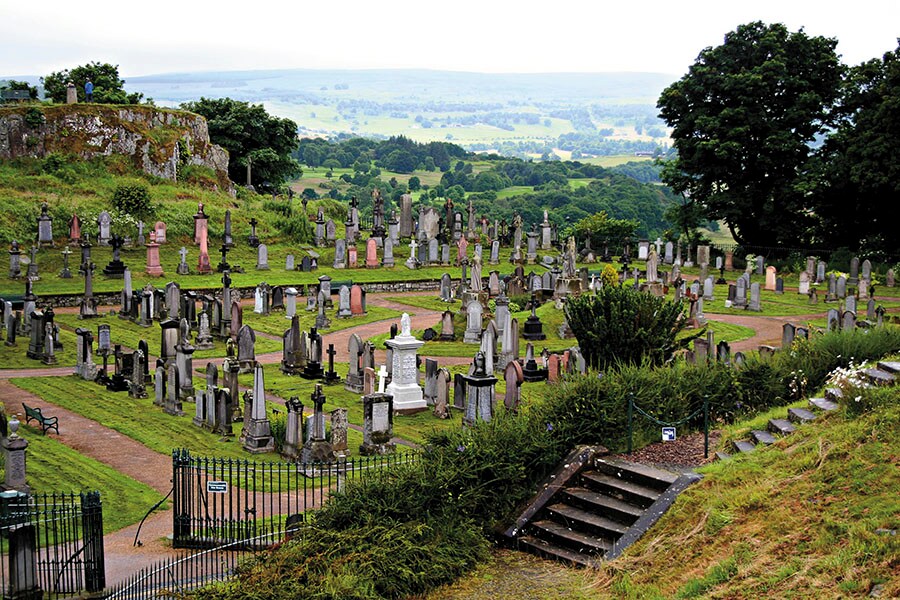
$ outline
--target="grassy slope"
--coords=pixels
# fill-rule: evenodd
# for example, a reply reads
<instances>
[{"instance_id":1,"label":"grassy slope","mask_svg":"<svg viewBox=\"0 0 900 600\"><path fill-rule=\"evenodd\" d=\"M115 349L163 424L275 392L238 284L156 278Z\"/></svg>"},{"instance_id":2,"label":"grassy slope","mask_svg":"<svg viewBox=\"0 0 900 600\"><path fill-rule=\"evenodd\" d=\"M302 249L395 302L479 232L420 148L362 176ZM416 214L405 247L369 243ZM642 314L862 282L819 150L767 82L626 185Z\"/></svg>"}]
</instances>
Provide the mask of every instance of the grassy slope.
<instances>
[{"instance_id":1,"label":"grassy slope","mask_svg":"<svg viewBox=\"0 0 900 600\"><path fill-rule=\"evenodd\" d=\"M894 404L851 420L838 413L806 426L768 449L703 468L704 479L683 494L655 528L618 561L605 567L600 587L601 597L620 598L806 598L866 596L874 585L884 584L882 597L900 597L900 582L896 570L900 560L898 537L875 533L876 528L897 529L900 525L900 445L895 434L900 408ZM746 424L737 424L732 430L747 429Z\"/></svg>"}]
</instances>

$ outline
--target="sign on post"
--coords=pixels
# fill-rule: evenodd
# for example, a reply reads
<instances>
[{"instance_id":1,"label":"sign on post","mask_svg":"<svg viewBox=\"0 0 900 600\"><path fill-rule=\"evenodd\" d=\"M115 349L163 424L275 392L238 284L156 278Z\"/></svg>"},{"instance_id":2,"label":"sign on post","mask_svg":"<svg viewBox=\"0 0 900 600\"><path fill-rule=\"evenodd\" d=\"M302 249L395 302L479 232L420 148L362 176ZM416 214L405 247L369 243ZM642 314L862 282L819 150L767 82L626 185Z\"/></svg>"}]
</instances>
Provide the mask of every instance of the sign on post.
<instances>
[{"instance_id":1,"label":"sign on post","mask_svg":"<svg viewBox=\"0 0 900 600\"><path fill-rule=\"evenodd\" d=\"M675 441L676 439L676 427L662 427L662 442Z\"/></svg>"}]
</instances>

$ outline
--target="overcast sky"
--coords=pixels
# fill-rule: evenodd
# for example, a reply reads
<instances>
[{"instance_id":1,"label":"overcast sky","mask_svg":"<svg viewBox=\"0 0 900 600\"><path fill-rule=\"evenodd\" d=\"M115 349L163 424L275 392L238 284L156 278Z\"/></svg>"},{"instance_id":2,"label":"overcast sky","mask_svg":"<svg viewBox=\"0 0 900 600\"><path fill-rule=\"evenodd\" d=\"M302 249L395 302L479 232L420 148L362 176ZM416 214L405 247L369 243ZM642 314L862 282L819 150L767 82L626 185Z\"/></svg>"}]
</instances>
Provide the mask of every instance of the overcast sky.
<instances>
[{"instance_id":1,"label":"overcast sky","mask_svg":"<svg viewBox=\"0 0 900 600\"><path fill-rule=\"evenodd\" d=\"M900 29L900 0L856 0L848 3L829 0L642 0L589 0L545 2L506 0L409 0L321 1L299 0L209 1L47 0L24 2L4 0L0 3L0 75L42 75L95 60L119 65L123 77L174 72L283 68L421 68L489 72L560 72L646 71L680 75L686 71L702 48L721 44L724 34L742 23L756 20L785 23L792 31L803 27L808 34L836 37L844 63L855 64L896 48Z\"/></svg>"}]
</instances>

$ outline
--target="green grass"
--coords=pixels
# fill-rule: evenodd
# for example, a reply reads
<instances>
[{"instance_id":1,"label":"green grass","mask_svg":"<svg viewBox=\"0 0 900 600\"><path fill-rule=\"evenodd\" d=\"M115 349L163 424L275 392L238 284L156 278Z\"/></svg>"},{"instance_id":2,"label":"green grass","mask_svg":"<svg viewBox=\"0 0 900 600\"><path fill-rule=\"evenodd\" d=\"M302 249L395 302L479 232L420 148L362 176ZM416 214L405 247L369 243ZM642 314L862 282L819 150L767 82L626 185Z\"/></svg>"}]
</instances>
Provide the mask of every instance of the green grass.
<instances>
[{"instance_id":1,"label":"green grass","mask_svg":"<svg viewBox=\"0 0 900 600\"><path fill-rule=\"evenodd\" d=\"M15 385L40 397L46 401L96 421L142 444L155 452L168 455L176 448L189 448L194 454L232 458L248 458L236 436L227 442L221 442L219 437L192 424L194 404L184 403L185 416L174 416L164 413L161 407L154 406L152 385L147 399L133 399L122 393L110 392L94 383L85 381L74 376L64 377L19 378L11 380ZM260 459L277 460L277 456L273 454L259 455ZM240 424L234 424L235 434L239 433Z\"/></svg>"},{"instance_id":2,"label":"green grass","mask_svg":"<svg viewBox=\"0 0 900 600\"><path fill-rule=\"evenodd\" d=\"M751 328L739 325L727 323L710 319L707 322L707 329L714 332L716 341L727 341L729 344L753 337L756 332ZM692 330L686 330L681 333L680 337L692 334Z\"/></svg>"},{"instance_id":3,"label":"green grass","mask_svg":"<svg viewBox=\"0 0 900 600\"><path fill-rule=\"evenodd\" d=\"M87 457L63 444L50 435L41 435L40 430L23 425L19 432L28 439L27 460L27 479L34 493L61 493L99 490L103 506L104 532L112 532L140 520L151 506L160 500L162 496L150 487L135 480L94 459Z\"/></svg>"},{"instance_id":4,"label":"green grass","mask_svg":"<svg viewBox=\"0 0 900 600\"><path fill-rule=\"evenodd\" d=\"M698 597L735 598L743 597L804 598L866 596L875 584L883 584L882 597L898 597L900 588L895 569L900 553L896 537L876 533L875 529L900 529L900 474L895 463L900 447L894 427L900 415L897 391L893 391L894 401L852 420L837 412L798 428L797 432L764 449L701 468L704 479L684 492L659 523L619 560L605 567L598 580L599 597L683 598ZM725 440L761 425L767 415L727 428ZM787 409L774 412L783 417Z\"/></svg>"}]
</instances>

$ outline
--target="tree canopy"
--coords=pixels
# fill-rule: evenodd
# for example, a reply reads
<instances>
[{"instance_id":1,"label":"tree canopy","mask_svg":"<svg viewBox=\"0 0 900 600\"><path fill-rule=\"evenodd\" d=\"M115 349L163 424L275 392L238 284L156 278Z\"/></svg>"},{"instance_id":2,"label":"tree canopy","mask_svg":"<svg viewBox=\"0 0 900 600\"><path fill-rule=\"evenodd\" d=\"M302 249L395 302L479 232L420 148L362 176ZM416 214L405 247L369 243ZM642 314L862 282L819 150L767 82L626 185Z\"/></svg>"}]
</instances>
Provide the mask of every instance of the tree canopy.
<instances>
[{"instance_id":1,"label":"tree canopy","mask_svg":"<svg viewBox=\"0 0 900 600\"><path fill-rule=\"evenodd\" d=\"M143 99L143 93L126 93L124 87L125 81L119 77L118 65L95 62L65 70L54 72L41 79L46 96L54 102L61 103L66 103L67 85L70 81L75 84L79 102L85 102L84 85L88 79L94 84L93 102L108 104L137 104Z\"/></svg>"},{"instance_id":2,"label":"tree canopy","mask_svg":"<svg viewBox=\"0 0 900 600\"><path fill-rule=\"evenodd\" d=\"M837 40L788 31L783 24L748 23L727 34L722 46L704 48L685 76L664 90L658 102L661 117L671 126L677 157L666 164L661 177L675 192L684 194L704 208L709 219L724 219L738 243L762 246L798 244L798 236L809 230L814 221L803 175L809 167L813 141L830 127L832 111L839 93L843 69L835 52Z\"/></svg>"},{"instance_id":3,"label":"tree canopy","mask_svg":"<svg viewBox=\"0 0 900 600\"><path fill-rule=\"evenodd\" d=\"M183 109L202 115L208 120L210 140L226 149L230 154L229 175L233 181L245 182L248 160L251 165L252 184L263 189L274 189L287 179L301 174L300 164L290 155L298 149L297 124L290 119L274 117L268 114L264 107L228 98L214 99L202 98L198 101L182 104Z\"/></svg>"},{"instance_id":4,"label":"tree canopy","mask_svg":"<svg viewBox=\"0 0 900 600\"><path fill-rule=\"evenodd\" d=\"M900 190L900 40L897 49L850 69L842 90L836 129L827 139L821 149L816 174L816 193L817 241L857 250L896 253L896 223L886 216L893 213Z\"/></svg>"}]
</instances>

